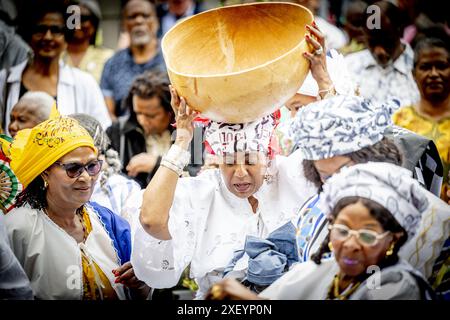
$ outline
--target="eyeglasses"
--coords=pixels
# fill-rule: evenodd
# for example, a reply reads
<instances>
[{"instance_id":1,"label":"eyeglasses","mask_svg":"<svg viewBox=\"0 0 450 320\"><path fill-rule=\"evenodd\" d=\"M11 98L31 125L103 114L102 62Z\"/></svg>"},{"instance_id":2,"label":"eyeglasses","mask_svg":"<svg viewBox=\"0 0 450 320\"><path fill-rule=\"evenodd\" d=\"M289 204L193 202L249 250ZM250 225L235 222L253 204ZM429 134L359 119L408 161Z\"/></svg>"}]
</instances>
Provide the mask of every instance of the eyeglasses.
<instances>
[{"instance_id":1,"label":"eyeglasses","mask_svg":"<svg viewBox=\"0 0 450 320\"><path fill-rule=\"evenodd\" d=\"M374 231L365 229L355 230L350 230L347 226L339 224L334 224L327 227L330 231L330 237L340 241L344 241L348 239L351 235L355 235L356 239L358 240L360 244L367 246L373 246L377 244L379 240L380 240L390 233L389 231L383 232L385 233L380 234Z\"/></svg>"},{"instance_id":2,"label":"eyeglasses","mask_svg":"<svg viewBox=\"0 0 450 320\"><path fill-rule=\"evenodd\" d=\"M59 36L64 34L65 27L64 26L56 25L48 25L42 24L40 25L36 25L33 29L33 34L38 35L44 35L49 31L53 34L51 35Z\"/></svg>"},{"instance_id":3,"label":"eyeglasses","mask_svg":"<svg viewBox=\"0 0 450 320\"><path fill-rule=\"evenodd\" d=\"M65 170L68 177L73 178L77 178L82 174L85 169L89 175L89 176L93 176L97 175L100 171L101 170L103 161L101 160L96 160L84 165L77 163L67 163L55 162L54 164L61 166Z\"/></svg>"}]
</instances>

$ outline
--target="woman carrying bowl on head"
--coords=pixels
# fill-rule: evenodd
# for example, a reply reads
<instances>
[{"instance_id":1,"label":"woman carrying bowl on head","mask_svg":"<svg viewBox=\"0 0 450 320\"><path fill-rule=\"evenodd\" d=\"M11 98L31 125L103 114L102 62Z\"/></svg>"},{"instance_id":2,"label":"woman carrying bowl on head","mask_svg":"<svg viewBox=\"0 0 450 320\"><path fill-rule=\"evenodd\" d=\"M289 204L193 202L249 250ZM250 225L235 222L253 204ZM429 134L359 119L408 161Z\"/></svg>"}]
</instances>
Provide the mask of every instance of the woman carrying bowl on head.
<instances>
[{"instance_id":1,"label":"woman carrying bowl on head","mask_svg":"<svg viewBox=\"0 0 450 320\"><path fill-rule=\"evenodd\" d=\"M35 297L39 299L72 299L76 300L123 299L148 295L148 288L136 279L129 261L131 249L130 228L127 222L104 207L89 202L95 182L102 167L102 161L98 159L98 152L90 135L76 120L66 117L56 117L48 120L31 129L25 129L18 132L10 148L11 167L26 189L18 196L17 207L4 217L9 238L14 252L30 280Z\"/></svg>"},{"instance_id":2,"label":"woman carrying bowl on head","mask_svg":"<svg viewBox=\"0 0 450 320\"><path fill-rule=\"evenodd\" d=\"M163 159L159 168L143 195L140 219L135 232L132 261L137 277L156 289L174 286L189 263L192 276L199 284L198 298L203 298L208 288L222 277L224 269L232 257L233 251L243 247L246 235L265 236L291 219L300 206L311 196L317 192L316 188L305 180L301 167L301 159L298 152L288 157L272 157L270 150L270 142L276 122L272 114L249 124L231 124L210 122L206 130L206 139L220 162L219 169L207 170L197 177L179 178L183 169L188 163L190 155L187 149L192 138L193 121L197 114L188 106L172 87L172 104L176 117L177 131L175 143ZM312 62L311 70L320 87L329 89L330 83L324 60L323 48L317 40L309 38L308 42L318 51L316 56L306 53ZM320 32L311 26L316 34Z\"/></svg>"}]
</instances>

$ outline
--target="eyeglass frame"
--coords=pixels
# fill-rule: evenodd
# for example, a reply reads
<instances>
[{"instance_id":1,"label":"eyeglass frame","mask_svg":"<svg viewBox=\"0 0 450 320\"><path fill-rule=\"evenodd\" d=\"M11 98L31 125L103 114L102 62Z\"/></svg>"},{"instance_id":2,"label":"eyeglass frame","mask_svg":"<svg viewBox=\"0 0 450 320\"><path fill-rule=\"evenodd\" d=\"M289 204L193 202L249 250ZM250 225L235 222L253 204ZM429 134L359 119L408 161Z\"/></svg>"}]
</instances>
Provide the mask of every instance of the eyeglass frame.
<instances>
[{"instance_id":1,"label":"eyeglass frame","mask_svg":"<svg viewBox=\"0 0 450 320\"><path fill-rule=\"evenodd\" d=\"M68 177L72 179L75 179L79 177L83 174L83 171L86 171L90 177L92 177L100 173L100 172L102 168L103 160L98 159L96 160L91 161L84 165L75 162L63 163L59 161L54 162L53 165L57 165L63 168L65 171ZM69 175L67 167L69 165L77 165L80 167L77 169L81 171L75 176L73 176L73 177ZM97 163L101 166L97 173L91 175L88 170L87 167L93 163ZM82 168L83 170L80 170Z\"/></svg>"},{"instance_id":2,"label":"eyeglass frame","mask_svg":"<svg viewBox=\"0 0 450 320\"><path fill-rule=\"evenodd\" d=\"M388 231L385 231L385 232L381 234L375 231L367 229L361 229L355 230L351 229L345 225L341 224L330 224L332 225L328 225L328 229L330 232L330 238L331 236L331 232L335 229L337 229L342 228L339 230L341 230L345 229L348 233L347 237L344 238L346 239L340 239L340 241L345 241L351 238L352 235L355 235L356 240L362 245L365 246L372 247L377 245L381 239L385 238L385 237L392 232ZM362 232L368 233L369 234L375 237L375 240L373 244L369 244L362 241L360 236Z\"/></svg>"}]
</instances>

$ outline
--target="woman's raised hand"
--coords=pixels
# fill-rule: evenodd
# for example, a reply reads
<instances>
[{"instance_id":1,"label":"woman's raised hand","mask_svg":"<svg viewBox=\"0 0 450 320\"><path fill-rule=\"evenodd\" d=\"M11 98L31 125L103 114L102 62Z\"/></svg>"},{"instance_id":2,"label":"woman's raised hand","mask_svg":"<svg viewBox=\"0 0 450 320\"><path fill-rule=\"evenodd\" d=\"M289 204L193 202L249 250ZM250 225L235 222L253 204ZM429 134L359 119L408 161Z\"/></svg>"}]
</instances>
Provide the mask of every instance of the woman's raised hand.
<instances>
[{"instance_id":1,"label":"woman's raised hand","mask_svg":"<svg viewBox=\"0 0 450 320\"><path fill-rule=\"evenodd\" d=\"M171 105L175 115L176 123L176 138L175 143L183 147L187 148L193 137L193 121L198 114L199 113L195 111L188 106L184 98L179 96L176 90L173 86L170 86L171 98Z\"/></svg>"},{"instance_id":2,"label":"woman's raised hand","mask_svg":"<svg viewBox=\"0 0 450 320\"><path fill-rule=\"evenodd\" d=\"M307 43L311 46L313 50L312 53L306 52L304 53L304 57L310 61L310 68L312 76L318 84L319 90L327 90L331 88L333 84L330 78L327 70L326 57L325 39L324 34L320 31L315 22L311 25L306 26L308 33L305 38Z\"/></svg>"}]
</instances>

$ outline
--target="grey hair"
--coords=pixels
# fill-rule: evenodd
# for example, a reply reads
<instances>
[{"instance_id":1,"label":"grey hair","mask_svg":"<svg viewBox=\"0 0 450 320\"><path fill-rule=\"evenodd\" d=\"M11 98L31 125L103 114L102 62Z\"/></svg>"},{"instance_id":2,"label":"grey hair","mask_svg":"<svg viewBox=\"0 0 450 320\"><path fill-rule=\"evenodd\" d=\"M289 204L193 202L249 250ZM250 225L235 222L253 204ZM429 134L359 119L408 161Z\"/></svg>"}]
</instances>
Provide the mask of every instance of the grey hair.
<instances>
[{"instance_id":1,"label":"grey hair","mask_svg":"<svg viewBox=\"0 0 450 320\"><path fill-rule=\"evenodd\" d=\"M78 114L73 114L68 116L78 121L80 125L84 127L92 137L94 141L95 146L101 154L105 154L110 144L110 140L106 133L103 129L99 121L93 117L89 115L81 113L76 113Z\"/></svg>"},{"instance_id":2,"label":"grey hair","mask_svg":"<svg viewBox=\"0 0 450 320\"><path fill-rule=\"evenodd\" d=\"M24 94L19 100L14 107L18 105L22 105L28 108L32 106L36 106L36 115L39 119L42 122L48 119L50 115L52 107L55 103L54 98L46 92L38 91L29 91Z\"/></svg>"},{"instance_id":3,"label":"grey hair","mask_svg":"<svg viewBox=\"0 0 450 320\"><path fill-rule=\"evenodd\" d=\"M110 148L110 140L106 133L103 129L99 121L93 117L89 115L79 113L81 114L73 114L69 116L78 121L80 125L84 127L88 132L94 140L94 144L98 150L100 154L104 154L107 166L103 166L101 179L100 180L100 186L103 192L109 195L109 191L106 185L106 183L109 177L115 174L120 174L121 169L122 165L117 152Z\"/></svg>"}]
</instances>

